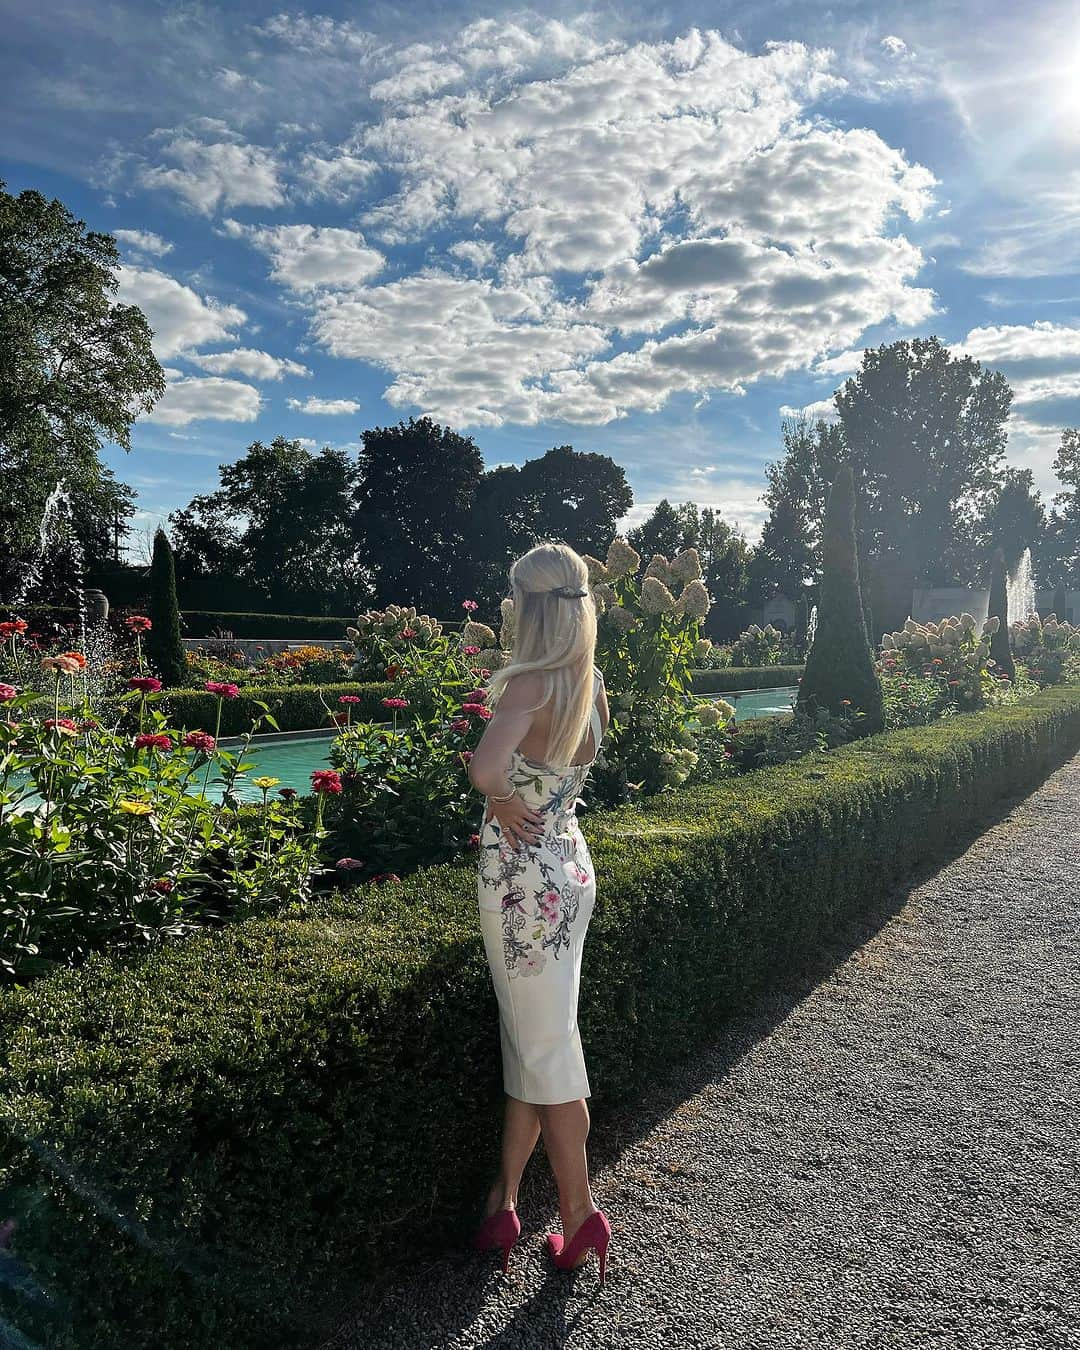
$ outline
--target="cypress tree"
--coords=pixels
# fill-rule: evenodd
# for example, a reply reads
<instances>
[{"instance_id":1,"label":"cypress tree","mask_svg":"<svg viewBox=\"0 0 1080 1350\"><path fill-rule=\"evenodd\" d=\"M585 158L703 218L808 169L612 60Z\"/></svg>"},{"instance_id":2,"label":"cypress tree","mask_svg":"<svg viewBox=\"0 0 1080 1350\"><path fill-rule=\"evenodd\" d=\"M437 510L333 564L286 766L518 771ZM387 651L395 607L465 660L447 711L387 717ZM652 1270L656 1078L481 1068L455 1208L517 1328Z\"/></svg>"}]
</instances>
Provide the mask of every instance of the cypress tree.
<instances>
[{"instance_id":1,"label":"cypress tree","mask_svg":"<svg viewBox=\"0 0 1080 1350\"><path fill-rule=\"evenodd\" d=\"M147 654L158 675L166 686L178 686L185 682L187 663L181 639L180 619L175 580L175 568L172 548L165 532L159 527L154 536L150 576L150 616L152 627L146 641Z\"/></svg>"},{"instance_id":2,"label":"cypress tree","mask_svg":"<svg viewBox=\"0 0 1080 1350\"><path fill-rule=\"evenodd\" d=\"M854 481L851 465L843 465L839 471L829 494L823 530L823 565L815 640L808 654L796 707L797 711L811 713L824 708L837 715L845 711L845 700L865 715L858 724L865 735L879 730L885 725L882 692L867 634L859 580L854 513Z\"/></svg>"},{"instance_id":3,"label":"cypress tree","mask_svg":"<svg viewBox=\"0 0 1080 1350\"><path fill-rule=\"evenodd\" d=\"M1053 597L1053 612L1060 622L1066 619L1067 601L1065 586L1059 581L1054 590Z\"/></svg>"},{"instance_id":4,"label":"cypress tree","mask_svg":"<svg viewBox=\"0 0 1080 1350\"><path fill-rule=\"evenodd\" d=\"M1008 622L1008 576L1003 548L997 547L992 557L988 617L999 617L998 631L992 635L990 641L990 655L996 664L996 670L1005 672L1011 681L1015 681L1016 673L1010 644Z\"/></svg>"}]
</instances>

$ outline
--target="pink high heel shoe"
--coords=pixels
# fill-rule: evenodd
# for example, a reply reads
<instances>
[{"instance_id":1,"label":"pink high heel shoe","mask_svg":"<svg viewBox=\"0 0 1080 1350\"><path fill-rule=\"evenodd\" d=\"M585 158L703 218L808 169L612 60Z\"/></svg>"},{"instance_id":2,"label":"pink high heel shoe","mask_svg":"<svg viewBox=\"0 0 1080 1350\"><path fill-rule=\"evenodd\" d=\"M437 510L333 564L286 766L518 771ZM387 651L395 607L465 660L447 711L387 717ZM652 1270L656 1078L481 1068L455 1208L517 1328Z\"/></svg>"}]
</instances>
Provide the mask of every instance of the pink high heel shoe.
<instances>
[{"instance_id":1,"label":"pink high heel shoe","mask_svg":"<svg viewBox=\"0 0 1080 1350\"><path fill-rule=\"evenodd\" d=\"M495 1212L484 1221L474 1239L474 1248L478 1251L486 1251L500 1246L503 1252L502 1267L503 1272L507 1271L510 1252L520 1236L521 1230L521 1223L515 1210L505 1209Z\"/></svg>"},{"instance_id":2,"label":"pink high heel shoe","mask_svg":"<svg viewBox=\"0 0 1080 1350\"><path fill-rule=\"evenodd\" d=\"M611 1232L609 1221L603 1211L597 1210L582 1223L570 1241L565 1244L563 1235L550 1232L546 1236L547 1248L557 1268L567 1270L575 1267L580 1256L594 1249L598 1255L601 1287L605 1283L607 1250Z\"/></svg>"}]
</instances>

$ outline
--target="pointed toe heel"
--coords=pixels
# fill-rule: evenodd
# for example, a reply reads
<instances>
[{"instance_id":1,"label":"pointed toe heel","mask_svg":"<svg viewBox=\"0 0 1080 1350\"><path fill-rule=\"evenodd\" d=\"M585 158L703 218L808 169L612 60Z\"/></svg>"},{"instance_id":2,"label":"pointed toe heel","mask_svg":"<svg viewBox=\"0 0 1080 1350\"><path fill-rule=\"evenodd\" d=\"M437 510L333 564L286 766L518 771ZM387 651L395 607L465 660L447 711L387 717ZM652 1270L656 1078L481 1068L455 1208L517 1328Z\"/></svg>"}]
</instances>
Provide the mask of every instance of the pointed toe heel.
<instances>
[{"instance_id":1,"label":"pointed toe heel","mask_svg":"<svg viewBox=\"0 0 1080 1350\"><path fill-rule=\"evenodd\" d=\"M598 1209L582 1223L568 1243L562 1235L550 1233L546 1235L546 1245L556 1267L562 1271L575 1268L581 1256L594 1249L598 1255L601 1287L606 1281L607 1250L611 1234L610 1224L604 1212Z\"/></svg>"},{"instance_id":2,"label":"pointed toe heel","mask_svg":"<svg viewBox=\"0 0 1080 1350\"><path fill-rule=\"evenodd\" d=\"M502 1272L508 1271L509 1255L521 1234L521 1225L516 1211L503 1209L486 1218L474 1238L473 1245L475 1251L487 1251L499 1247L502 1251Z\"/></svg>"}]
</instances>

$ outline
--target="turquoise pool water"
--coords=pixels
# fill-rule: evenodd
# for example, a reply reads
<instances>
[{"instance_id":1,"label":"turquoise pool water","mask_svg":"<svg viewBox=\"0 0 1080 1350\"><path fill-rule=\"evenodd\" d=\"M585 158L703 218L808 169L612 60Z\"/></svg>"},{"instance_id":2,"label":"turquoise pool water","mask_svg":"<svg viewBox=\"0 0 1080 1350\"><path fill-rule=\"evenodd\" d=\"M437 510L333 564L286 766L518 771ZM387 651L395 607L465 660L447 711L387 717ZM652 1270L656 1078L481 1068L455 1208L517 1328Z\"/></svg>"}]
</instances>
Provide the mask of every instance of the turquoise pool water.
<instances>
[{"instance_id":1,"label":"turquoise pool water","mask_svg":"<svg viewBox=\"0 0 1080 1350\"><path fill-rule=\"evenodd\" d=\"M244 762L253 762L255 766L237 780L236 795L243 800L261 801L261 791L250 782L253 777L270 776L281 779L280 786L293 788L301 792L310 792L310 774L315 769L329 767L329 752L332 738L312 736L287 741L258 743L251 746ZM779 715L791 711L797 691L797 686L751 691L740 695L722 694L713 697L724 698L735 705L737 722L756 717ZM208 796L220 795L220 789L211 784Z\"/></svg>"}]
</instances>

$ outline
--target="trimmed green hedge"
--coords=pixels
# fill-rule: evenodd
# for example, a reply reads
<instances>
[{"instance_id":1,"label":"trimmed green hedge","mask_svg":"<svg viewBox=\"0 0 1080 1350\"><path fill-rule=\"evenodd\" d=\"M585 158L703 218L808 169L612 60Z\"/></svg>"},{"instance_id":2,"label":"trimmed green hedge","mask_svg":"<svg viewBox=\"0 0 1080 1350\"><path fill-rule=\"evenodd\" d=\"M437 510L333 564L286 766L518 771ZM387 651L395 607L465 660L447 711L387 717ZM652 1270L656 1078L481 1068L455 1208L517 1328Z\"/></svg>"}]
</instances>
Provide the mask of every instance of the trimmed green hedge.
<instances>
[{"instance_id":1,"label":"trimmed green hedge","mask_svg":"<svg viewBox=\"0 0 1080 1350\"><path fill-rule=\"evenodd\" d=\"M81 1350L152 1344L165 1350L316 1345L368 1276L433 1219L436 1239L477 1204L496 1164L500 1078L496 1007L477 925L473 866L447 865L291 917L246 922L123 965L100 958L0 999L0 1038L10 1052L0 1070L2 1211L20 1220L12 1248L27 1270L24 1295L3 1294L5 1311L27 1335ZM666 794L585 822L601 885L582 972L581 1022L596 1104L637 1093L681 1055L713 1037L719 1023L874 894L954 843L1003 796L1029 787L1080 744L1080 686L1063 686L1015 705L885 734L716 785ZM37 1286L57 1302L52 1312L30 1297Z\"/></svg>"},{"instance_id":2,"label":"trimmed green hedge","mask_svg":"<svg viewBox=\"0 0 1080 1350\"><path fill-rule=\"evenodd\" d=\"M236 638L274 638L295 639L311 637L346 638L346 626L355 626L356 616L311 616L208 611L183 609L181 613L184 638L211 638L213 632L228 631Z\"/></svg>"},{"instance_id":3,"label":"trimmed green hedge","mask_svg":"<svg viewBox=\"0 0 1080 1350\"><path fill-rule=\"evenodd\" d=\"M692 671L693 689L696 694L723 693L738 690L767 689L793 686L799 682L804 666L791 666L741 667L728 667L716 670L702 669Z\"/></svg>"},{"instance_id":4,"label":"trimmed green hedge","mask_svg":"<svg viewBox=\"0 0 1080 1350\"><path fill-rule=\"evenodd\" d=\"M388 683L342 683L326 685L299 685L265 688L253 687L242 689L238 698L222 701L221 736L244 735L259 712L252 704L256 700L267 704L281 731L317 729L330 726L323 702L334 712L344 710L337 700L342 695L356 695L363 701L352 708L354 719L388 720L389 714L381 705L381 700L392 695L393 687ZM162 705L174 725L213 731L216 719L217 697L202 690L166 690Z\"/></svg>"}]
</instances>

